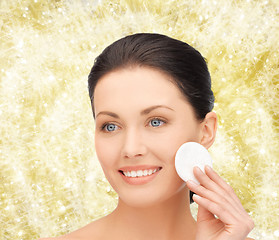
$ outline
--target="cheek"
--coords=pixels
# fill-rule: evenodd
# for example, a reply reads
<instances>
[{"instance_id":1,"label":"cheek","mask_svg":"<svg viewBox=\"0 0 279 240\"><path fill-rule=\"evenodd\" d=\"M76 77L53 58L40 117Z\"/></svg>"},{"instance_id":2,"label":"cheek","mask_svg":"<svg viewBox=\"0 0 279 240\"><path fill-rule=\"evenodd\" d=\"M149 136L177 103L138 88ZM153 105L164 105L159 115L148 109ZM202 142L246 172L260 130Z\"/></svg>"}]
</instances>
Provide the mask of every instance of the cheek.
<instances>
[{"instance_id":1,"label":"cheek","mask_svg":"<svg viewBox=\"0 0 279 240\"><path fill-rule=\"evenodd\" d=\"M153 146L150 148L153 149L156 154L160 159L164 159L167 162L174 162L174 160L176 152L181 145L186 142L198 142L199 140L198 129L192 126L188 129L185 129L179 130L179 128L175 127L166 132L166 133L159 136L155 137L149 141L149 146Z\"/></svg>"},{"instance_id":2,"label":"cheek","mask_svg":"<svg viewBox=\"0 0 279 240\"><path fill-rule=\"evenodd\" d=\"M97 134L95 137L95 148L98 159L100 163L103 168L104 172L110 167L114 166L117 160L116 157L119 150L117 145L117 141L113 141L110 139L100 137L99 138Z\"/></svg>"}]
</instances>

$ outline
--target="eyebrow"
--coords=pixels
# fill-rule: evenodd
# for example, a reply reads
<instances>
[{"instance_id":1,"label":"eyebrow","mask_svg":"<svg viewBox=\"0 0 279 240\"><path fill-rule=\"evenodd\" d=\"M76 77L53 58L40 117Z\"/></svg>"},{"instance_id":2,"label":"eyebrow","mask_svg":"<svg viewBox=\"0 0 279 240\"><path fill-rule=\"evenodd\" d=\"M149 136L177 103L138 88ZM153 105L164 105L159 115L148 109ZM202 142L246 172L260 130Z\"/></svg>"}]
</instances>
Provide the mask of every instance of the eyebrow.
<instances>
[{"instance_id":1,"label":"eyebrow","mask_svg":"<svg viewBox=\"0 0 279 240\"><path fill-rule=\"evenodd\" d=\"M163 105L155 105L150 107L149 107L141 111L140 115L146 115L150 113L152 111L159 108L164 108L168 109L172 111L174 111L173 109L167 106ZM108 111L102 111L97 114L96 118L100 115L107 115L112 117L115 118L119 119L119 116L116 114L112 112Z\"/></svg>"}]
</instances>

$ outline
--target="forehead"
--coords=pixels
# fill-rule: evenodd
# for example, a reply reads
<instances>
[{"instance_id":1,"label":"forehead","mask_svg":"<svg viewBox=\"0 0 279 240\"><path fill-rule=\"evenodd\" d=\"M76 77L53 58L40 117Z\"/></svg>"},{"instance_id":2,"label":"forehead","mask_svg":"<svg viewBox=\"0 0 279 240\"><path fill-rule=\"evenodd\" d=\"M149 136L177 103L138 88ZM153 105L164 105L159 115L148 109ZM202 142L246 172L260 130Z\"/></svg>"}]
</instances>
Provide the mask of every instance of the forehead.
<instances>
[{"instance_id":1,"label":"forehead","mask_svg":"<svg viewBox=\"0 0 279 240\"><path fill-rule=\"evenodd\" d=\"M185 101L185 99L171 77L165 73L155 69L144 67L134 67L130 68L126 68L117 70L104 75L97 83L94 93L94 104L96 111L99 108L112 107L118 105L125 105L130 106L136 103L144 107L151 104L171 104L179 100Z\"/></svg>"}]
</instances>

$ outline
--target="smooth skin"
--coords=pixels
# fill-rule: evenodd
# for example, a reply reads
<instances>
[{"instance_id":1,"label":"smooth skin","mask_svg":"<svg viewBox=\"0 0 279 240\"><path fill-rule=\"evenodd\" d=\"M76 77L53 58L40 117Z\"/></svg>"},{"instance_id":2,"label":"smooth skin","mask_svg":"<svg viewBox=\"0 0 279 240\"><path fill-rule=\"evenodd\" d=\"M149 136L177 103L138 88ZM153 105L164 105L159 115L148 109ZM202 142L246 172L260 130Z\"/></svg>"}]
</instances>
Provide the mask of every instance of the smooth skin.
<instances>
[{"instance_id":1,"label":"smooth skin","mask_svg":"<svg viewBox=\"0 0 279 240\"><path fill-rule=\"evenodd\" d=\"M174 165L175 153L183 143L191 141L198 142L208 149L214 143L217 126L217 118L214 112L208 113L203 121L197 120L193 109L169 76L160 71L146 67L133 66L111 72L102 77L97 84L94 94L94 109L96 114L95 131L95 147L97 155L106 177L119 196L118 205L112 213L84 227L64 236L52 239L84 240L103 239L152 240L156 239L165 240L244 240L255 225L242 206L232 189L217 173L210 168L206 168L204 173L197 168L194 169L194 175L202 185L196 185L190 181L186 183L177 175ZM159 169L151 180L143 184L132 184L126 181L121 169L138 166L151 167ZM196 222L190 213L189 189L196 193L194 200L198 205L198 217Z\"/></svg>"}]
</instances>

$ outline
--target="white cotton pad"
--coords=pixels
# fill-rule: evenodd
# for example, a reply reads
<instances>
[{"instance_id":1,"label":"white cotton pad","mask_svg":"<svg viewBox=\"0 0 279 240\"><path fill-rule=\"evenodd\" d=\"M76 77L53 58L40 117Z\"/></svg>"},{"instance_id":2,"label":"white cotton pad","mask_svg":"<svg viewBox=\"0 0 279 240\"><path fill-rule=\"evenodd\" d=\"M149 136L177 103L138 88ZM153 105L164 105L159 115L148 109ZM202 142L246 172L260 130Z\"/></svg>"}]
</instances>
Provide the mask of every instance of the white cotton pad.
<instances>
[{"instance_id":1,"label":"white cotton pad","mask_svg":"<svg viewBox=\"0 0 279 240\"><path fill-rule=\"evenodd\" d=\"M204 169L205 165L212 167L212 159L207 149L200 144L195 142L187 142L182 145L178 150L175 157L175 167L178 174L185 182L189 180L192 180L199 184L198 180L194 177L193 170L194 167L197 166L204 172Z\"/></svg>"}]
</instances>

